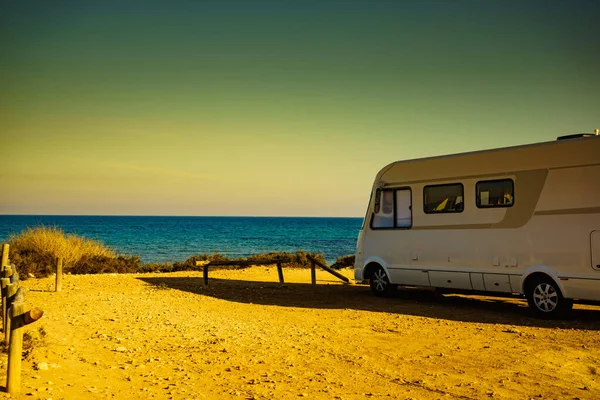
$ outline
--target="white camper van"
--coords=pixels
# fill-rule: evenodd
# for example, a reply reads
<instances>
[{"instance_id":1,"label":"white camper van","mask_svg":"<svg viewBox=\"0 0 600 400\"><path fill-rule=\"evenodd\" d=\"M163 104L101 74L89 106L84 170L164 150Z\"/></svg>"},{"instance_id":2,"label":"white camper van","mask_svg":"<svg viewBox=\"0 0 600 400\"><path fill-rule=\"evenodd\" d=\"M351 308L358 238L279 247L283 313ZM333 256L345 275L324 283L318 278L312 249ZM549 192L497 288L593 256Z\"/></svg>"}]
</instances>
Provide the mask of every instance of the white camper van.
<instances>
[{"instance_id":1,"label":"white camper van","mask_svg":"<svg viewBox=\"0 0 600 400\"><path fill-rule=\"evenodd\" d=\"M376 176L365 220L358 239L355 266L355 280L361 281L369 280L372 293L385 296L400 285L525 295L530 306L541 315L552 316L571 308L574 300L600 300L600 136L587 134L562 137L555 141L521 146L396 162L385 167Z\"/></svg>"}]
</instances>

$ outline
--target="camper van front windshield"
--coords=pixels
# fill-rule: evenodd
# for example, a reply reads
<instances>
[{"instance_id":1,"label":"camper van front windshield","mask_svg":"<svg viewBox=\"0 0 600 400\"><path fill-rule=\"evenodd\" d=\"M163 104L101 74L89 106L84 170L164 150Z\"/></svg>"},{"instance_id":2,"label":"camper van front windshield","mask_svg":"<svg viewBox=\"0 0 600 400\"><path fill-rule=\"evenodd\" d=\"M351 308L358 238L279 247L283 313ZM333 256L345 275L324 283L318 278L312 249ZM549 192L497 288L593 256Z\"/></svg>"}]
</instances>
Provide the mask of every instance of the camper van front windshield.
<instances>
[{"instance_id":1,"label":"camper van front windshield","mask_svg":"<svg viewBox=\"0 0 600 400\"><path fill-rule=\"evenodd\" d=\"M369 197L369 202L367 208L367 212L363 220L362 227L361 225L361 230L365 229L365 224L368 219L370 207L373 200L373 189Z\"/></svg>"},{"instance_id":2,"label":"camper van front windshield","mask_svg":"<svg viewBox=\"0 0 600 400\"><path fill-rule=\"evenodd\" d=\"M377 194L374 212L373 226L379 228L390 228L394 227L394 216L393 212L394 196L394 192L391 190L382 190L378 189Z\"/></svg>"},{"instance_id":3,"label":"camper van front windshield","mask_svg":"<svg viewBox=\"0 0 600 400\"><path fill-rule=\"evenodd\" d=\"M388 228L401 229L410 229L412 225L412 192L408 186L403 188L385 189L378 189L375 196L375 208L374 206L371 222L371 228L376 229L384 229Z\"/></svg>"}]
</instances>

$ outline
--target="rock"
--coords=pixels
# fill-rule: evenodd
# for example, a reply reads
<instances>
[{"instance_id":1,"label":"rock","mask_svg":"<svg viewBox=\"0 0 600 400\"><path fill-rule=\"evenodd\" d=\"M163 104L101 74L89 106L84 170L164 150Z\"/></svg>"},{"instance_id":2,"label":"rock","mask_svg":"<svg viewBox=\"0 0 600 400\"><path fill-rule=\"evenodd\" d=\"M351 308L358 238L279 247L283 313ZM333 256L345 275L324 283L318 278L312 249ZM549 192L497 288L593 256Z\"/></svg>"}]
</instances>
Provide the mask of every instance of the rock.
<instances>
[{"instance_id":1,"label":"rock","mask_svg":"<svg viewBox=\"0 0 600 400\"><path fill-rule=\"evenodd\" d=\"M39 362L41 363L37 363L35 369L38 370L48 370L49 368L48 363L44 362Z\"/></svg>"},{"instance_id":2,"label":"rock","mask_svg":"<svg viewBox=\"0 0 600 400\"><path fill-rule=\"evenodd\" d=\"M127 352L127 349L125 347L121 346L117 347L114 351L119 352Z\"/></svg>"}]
</instances>

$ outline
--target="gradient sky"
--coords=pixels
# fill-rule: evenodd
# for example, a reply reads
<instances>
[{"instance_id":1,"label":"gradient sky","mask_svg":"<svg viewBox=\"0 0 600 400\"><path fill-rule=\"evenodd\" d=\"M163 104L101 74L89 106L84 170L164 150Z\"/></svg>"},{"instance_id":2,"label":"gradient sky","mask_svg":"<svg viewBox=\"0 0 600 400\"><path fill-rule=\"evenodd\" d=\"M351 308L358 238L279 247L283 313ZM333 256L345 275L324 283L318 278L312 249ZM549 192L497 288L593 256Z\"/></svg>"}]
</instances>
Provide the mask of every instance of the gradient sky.
<instances>
[{"instance_id":1,"label":"gradient sky","mask_svg":"<svg viewBox=\"0 0 600 400\"><path fill-rule=\"evenodd\" d=\"M600 125L600 1L276 1L272 2L188 1L4 1L0 3L0 148L2 152L0 214L239 215L364 216L373 179L380 168L396 160L551 140L560 135L592 131Z\"/></svg>"}]
</instances>

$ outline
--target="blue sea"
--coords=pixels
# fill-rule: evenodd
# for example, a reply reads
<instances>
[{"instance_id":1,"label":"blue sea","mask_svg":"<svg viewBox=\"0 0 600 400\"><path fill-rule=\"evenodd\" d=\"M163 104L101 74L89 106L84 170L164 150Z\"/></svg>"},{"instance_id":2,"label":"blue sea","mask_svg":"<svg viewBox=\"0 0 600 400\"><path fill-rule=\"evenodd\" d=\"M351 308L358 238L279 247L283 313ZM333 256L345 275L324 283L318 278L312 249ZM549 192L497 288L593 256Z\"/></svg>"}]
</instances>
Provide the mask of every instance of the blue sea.
<instances>
[{"instance_id":1,"label":"blue sea","mask_svg":"<svg viewBox=\"0 0 600 400\"><path fill-rule=\"evenodd\" d=\"M5 243L12 234L17 234L27 228L41 225L58 227L69 233L73 233L101 241L121 254L140 256L143 262L166 262L183 261L192 255L217 252L232 257L240 257L273 251L293 252L299 249L323 254L328 262L333 262L339 256L354 254L357 236L362 223L362 218L317 218L295 217L186 217L164 216L53 216L31 215L0 215L0 242Z\"/></svg>"}]
</instances>

